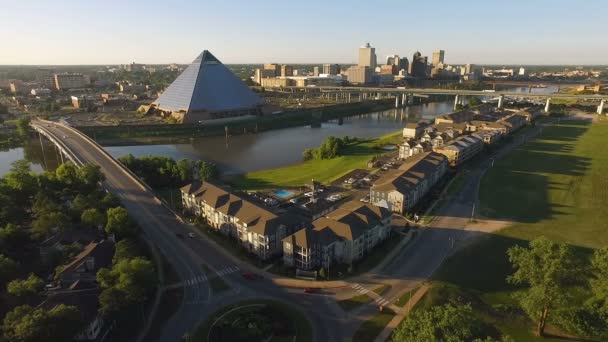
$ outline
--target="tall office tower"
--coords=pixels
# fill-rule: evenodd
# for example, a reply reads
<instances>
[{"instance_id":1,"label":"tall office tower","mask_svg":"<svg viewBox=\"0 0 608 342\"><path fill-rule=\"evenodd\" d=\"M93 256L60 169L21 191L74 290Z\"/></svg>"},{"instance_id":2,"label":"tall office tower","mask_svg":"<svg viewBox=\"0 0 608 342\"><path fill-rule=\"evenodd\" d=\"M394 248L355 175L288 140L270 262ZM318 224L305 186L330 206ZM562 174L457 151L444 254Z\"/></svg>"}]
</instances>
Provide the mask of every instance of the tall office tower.
<instances>
[{"instance_id":1,"label":"tall office tower","mask_svg":"<svg viewBox=\"0 0 608 342\"><path fill-rule=\"evenodd\" d=\"M320 68L317 66L316 65L313 69L313 76L319 76L320 72Z\"/></svg>"},{"instance_id":2,"label":"tall office tower","mask_svg":"<svg viewBox=\"0 0 608 342\"><path fill-rule=\"evenodd\" d=\"M264 64L263 67L264 70L272 70L273 72L272 78L273 77L280 76L281 74L281 66L278 64L273 63L271 64Z\"/></svg>"},{"instance_id":3,"label":"tall office tower","mask_svg":"<svg viewBox=\"0 0 608 342\"><path fill-rule=\"evenodd\" d=\"M427 71L428 57L423 57L420 52L416 52L413 56L409 66L409 72L413 77L422 78L427 78Z\"/></svg>"},{"instance_id":4,"label":"tall office tower","mask_svg":"<svg viewBox=\"0 0 608 342\"><path fill-rule=\"evenodd\" d=\"M283 77L289 76L293 76L293 67L288 65L281 65L280 70L280 76Z\"/></svg>"},{"instance_id":5,"label":"tall office tower","mask_svg":"<svg viewBox=\"0 0 608 342\"><path fill-rule=\"evenodd\" d=\"M400 64L400 57L397 55L389 55L388 57L387 55L386 65L394 65L399 66Z\"/></svg>"},{"instance_id":6,"label":"tall office tower","mask_svg":"<svg viewBox=\"0 0 608 342\"><path fill-rule=\"evenodd\" d=\"M375 70L376 66L376 59L375 48L371 47L370 43L366 43L366 45L360 48L359 51L359 59L358 66L366 66L370 67L371 70Z\"/></svg>"},{"instance_id":7,"label":"tall office tower","mask_svg":"<svg viewBox=\"0 0 608 342\"><path fill-rule=\"evenodd\" d=\"M444 64L444 59L445 51L443 50L437 50L433 52L432 59L432 64L433 66L437 66L440 64Z\"/></svg>"},{"instance_id":8,"label":"tall office tower","mask_svg":"<svg viewBox=\"0 0 608 342\"><path fill-rule=\"evenodd\" d=\"M335 75L339 74L340 70L340 66L337 64L323 64L323 74Z\"/></svg>"},{"instance_id":9,"label":"tall office tower","mask_svg":"<svg viewBox=\"0 0 608 342\"><path fill-rule=\"evenodd\" d=\"M407 75L409 68L409 61L407 57L402 57L404 58L400 58L399 68L397 69L402 70L404 70Z\"/></svg>"}]
</instances>

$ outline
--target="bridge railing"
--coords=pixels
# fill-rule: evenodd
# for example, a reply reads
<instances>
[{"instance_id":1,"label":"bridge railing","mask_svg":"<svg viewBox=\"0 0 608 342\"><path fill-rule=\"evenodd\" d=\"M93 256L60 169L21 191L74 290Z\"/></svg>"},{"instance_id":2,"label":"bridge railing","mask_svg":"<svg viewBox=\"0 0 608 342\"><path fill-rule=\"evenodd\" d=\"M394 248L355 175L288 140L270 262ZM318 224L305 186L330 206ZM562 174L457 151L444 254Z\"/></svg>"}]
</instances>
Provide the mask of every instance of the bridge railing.
<instances>
[{"instance_id":1,"label":"bridge railing","mask_svg":"<svg viewBox=\"0 0 608 342\"><path fill-rule=\"evenodd\" d=\"M72 161L77 164L84 165L84 164L61 140L53 133L41 126L34 123L29 123L33 128L41 134L46 135L50 140L56 144L60 145L60 147L68 157Z\"/></svg>"},{"instance_id":2,"label":"bridge railing","mask_svg":"<svg viewBox=\"0 0 608 342\"><path fill-rule=\"evenodd\" d=\"M89 142L101 153L105 155L108 159L123 171L130 178L144 190L150 192L154 197L156 201L172 213L179 222L183 224L184 220L170 207L164 199L160 198L154 190L142 180L119 160L115 158L95 141L85 134L76 129L71 126L63 125L65 127Z\"/></svg>"}]
</instances>

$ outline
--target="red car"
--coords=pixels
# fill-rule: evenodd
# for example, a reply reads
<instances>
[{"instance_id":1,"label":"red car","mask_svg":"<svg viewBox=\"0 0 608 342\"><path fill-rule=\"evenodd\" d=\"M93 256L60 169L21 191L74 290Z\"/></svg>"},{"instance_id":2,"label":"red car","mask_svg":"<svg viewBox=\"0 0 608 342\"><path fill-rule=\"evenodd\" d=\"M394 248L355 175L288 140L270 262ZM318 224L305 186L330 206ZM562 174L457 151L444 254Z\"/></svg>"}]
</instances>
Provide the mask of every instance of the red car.
<instances>
[{"instance_id":1,"label":"red car","mask_svg":"<svg viewBox=\"0 0 608 342\"><path fill-rule=\"evenodd\" d=\"M244 272L243 274L242 272L242 277L248 280L253 280L257 279L257 275L255 273L251 272Z\"/></svg>"},{"instance_id":2,"label":"red car","mask_svg":"<svg viewBox=\"0 0 608 342\"><path fill-rule=\"evenodd\" d=\"M306 293L315 293L319 292L319 289L317 288L305 288L304 291Z\"/></svg>"}]
</instances>

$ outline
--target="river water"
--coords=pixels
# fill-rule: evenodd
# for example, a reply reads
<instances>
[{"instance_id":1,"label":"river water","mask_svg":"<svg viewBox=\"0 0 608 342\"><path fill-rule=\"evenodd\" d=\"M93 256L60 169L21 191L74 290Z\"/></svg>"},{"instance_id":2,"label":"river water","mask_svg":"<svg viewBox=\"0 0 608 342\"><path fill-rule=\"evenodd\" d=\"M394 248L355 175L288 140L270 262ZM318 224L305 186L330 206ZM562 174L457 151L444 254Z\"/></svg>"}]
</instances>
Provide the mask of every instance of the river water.
<instances>
[{"instance_id":1,"label":"river water","mask_svg":"<svg viewBox=\"0 0 608 342\"><path fill-rule=\"evenodd\" d=\"M185 158L196 160L200 159L215 162L224 174L243 173L295 164L302 160L302 151L307 148L316 147L329 136L350 136L362 138L373 138L402 129L406 122L414 122L422 118L428 119L451 112L453 108L453 101L446 101L414 105L402 108L370 113L327 122L318 127L303 126L263 132L255 134L233 136L227 140L223 137L208 137L197 139L187 144L142 145L136 146L108 146L104 147L114 156L119 157L130 153L136 156L153 155L164 155L178 160ZM53 147L45 142L42 147L40 140L36 139L29 142L23 147L0 152L0 176L5 174L13 161L24 158L32 162L33 170L54 169L60 161ZM554 92L557 88L533 88L532 92ZM518 88L513 90L527 92L528 88Z\"/></svg>"}]
</instances>

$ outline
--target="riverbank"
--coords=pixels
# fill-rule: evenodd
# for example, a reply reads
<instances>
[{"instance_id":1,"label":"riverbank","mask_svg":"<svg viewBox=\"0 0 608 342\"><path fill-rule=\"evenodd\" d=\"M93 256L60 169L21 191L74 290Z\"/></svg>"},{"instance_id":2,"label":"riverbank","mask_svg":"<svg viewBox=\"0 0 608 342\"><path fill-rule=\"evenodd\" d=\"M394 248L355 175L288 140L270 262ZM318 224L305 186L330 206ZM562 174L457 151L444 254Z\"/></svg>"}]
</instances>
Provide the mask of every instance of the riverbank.
<instances>
[{"instance_id":1,"label":"riverbank","mask_svg":"<svg viewBox=\"0 0 608 342\"><path fill-rule=\"evenodd\" d=\"M367 102L361 102L284 112L284 113L228 122L195 124L169 124L98 126L74 126L79 130L91 137L99 143L106 146L115 146L178 143L186 143L195 138L215 136L228 136L248 134L291 127L321 125L322 122L378 111L386 110L394 106L394 102L387 99Z\"/></svg>"},{"instance_id":2,"label":"riverbank","mask_svg":"<svg viewBox=\"0 0 608 342\"><path fill-rule=\"evenodd\" d=\"M340 156L330 159L310 160L289 166L248 173L232 177L229 182L237 188L244 190L257 190L273 188L290 187L299 187L310 183L312 179L322 183L330 183L356 169L367 169L369 160L389 152L380 148L384 145L394 144L400 142L402 133L400 130L374 139L365 140L346 147L342 152Z\"/></svg>"}]
</instances>

